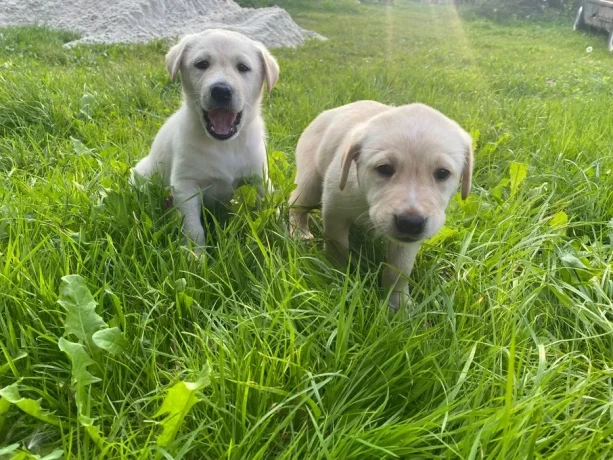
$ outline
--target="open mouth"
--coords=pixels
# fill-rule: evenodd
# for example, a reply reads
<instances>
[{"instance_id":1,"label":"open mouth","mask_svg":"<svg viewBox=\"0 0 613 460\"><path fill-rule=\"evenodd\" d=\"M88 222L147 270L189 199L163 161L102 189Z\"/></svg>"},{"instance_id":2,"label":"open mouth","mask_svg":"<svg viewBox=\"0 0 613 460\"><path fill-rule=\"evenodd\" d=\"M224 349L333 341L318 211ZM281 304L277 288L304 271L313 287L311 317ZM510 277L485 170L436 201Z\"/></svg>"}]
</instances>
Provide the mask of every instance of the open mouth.
<instances>
[{"instance_id":1,"label":"open mouth","mask_svg":"<svg viewBox=\"0 0 613 460\"><path fill-rule=\"evenodd\" d=\"M393 235L392 237L393 239L403 243L414 243L420 241L420 238L416 238L408 236L397 235Z\"/></svg>"},{"instance_id":2,"label":"open mouth","mask_svg":"<svg viewBox=\"0 0 613 460\"><path fill-rule=\"evenodd\" d=\"M225 108L216 108L207 112L203 110L203 114L207 130L212 137L219 140L227 140L234 136L237 132L242 116L242 111L237 113Z\"/></svg>"}]
</instances>

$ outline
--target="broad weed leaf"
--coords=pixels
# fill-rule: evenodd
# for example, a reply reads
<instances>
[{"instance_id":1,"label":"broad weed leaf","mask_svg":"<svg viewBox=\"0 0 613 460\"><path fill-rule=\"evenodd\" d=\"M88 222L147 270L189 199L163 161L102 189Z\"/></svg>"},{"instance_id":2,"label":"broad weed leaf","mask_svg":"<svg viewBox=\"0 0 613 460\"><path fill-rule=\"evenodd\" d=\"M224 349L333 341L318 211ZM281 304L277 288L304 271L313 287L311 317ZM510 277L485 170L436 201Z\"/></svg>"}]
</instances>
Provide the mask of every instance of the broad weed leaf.
<instances>
[{"instance_id":1,"label":"broad weed leaf","mask_svg":"<svg viewBox=\"0 0 613 460\"><path fill-rule=\"evenodd\" d=\"M79 415L79 422L85 429L85 430L89 436L96 444L102 451L108 443L108 439L101 434L101 430L93 424L93 420L91 418L84 415Z\"/></svg>"},{"instance_id":2,"label":"broad weed leaf","mask_svg":"<svg viewBox=\"0 0 613 460\"><path fill-rule=\"evenodd\" d=\"M480 137L480 131L477 129L473 129L472 131L471 129L470 135L472 139L473 145L473 147L476 151L476 146L478 145Z\"/></svg>"},{"instance_id":3,"label":"broad weed leaf","mask_svg":"<svg viewBox=\"0 0 613 460\"><path fill-rule=\"evenodd\" d=\"M510 165L510 187L512 195L516 194L519 189L520 184L524 181L527 176L528 167L525 163L512 162Z\"/></svg>"},{"instance_id":4,"label":"broad weed leaf","mask_svg":"<svg viewBox=\"0 0 613 460\"><path fill-rule=\"evenodd\" d=\"M182 306L185 306L188 310L193 305L194 301L193 297L192 297L188 295L183 292L179 293L178 298Z\"/></svg>"},{"instance_id":5,"label":"broad weed leaf","mask_svg":"<svg viewBox=\"0 0 613 460\"><path fill-rule=\"evenodd\" d=\"M431 246L435 246L440 244L457 234L459 230L444 226L443 226L436 235L431 238L427 240L427 244Z\"/></svg>"},{"instance_id":6,"label":"broad weed leaf","mask_svg":"<svg viewBox=\"0 0 613 460\"><path fill-rule=\"evenodd\" d=\"M17 443L15 443L2 448L0 448L0 456L4 456L9 454L13 452L19 448L19 444Z\"/></svg>"},{"instance_id":7,"label":"broad weed leaf","mask_svg":"<svg viewBox=\"0 0 613 460\"><path fill-rule=\"evenodd\" d=\"M187 284L187 282L185 278L182 278L175 280L174 285L176 291L179 292L184 292L186 288Z\"/></svg>"},{"instance_id":8,"label":"broad weed leaf","mask_svg":"<svg viewBox=\"0 0 613 460\"><path fill-rule=\"evenodd\" d=\"M238 187L234 192L233 199L231 200L231 204L230 208L233 213L238 213L241 208L246 207L247 210L255 208L258 198L258 190L254 187L248 184Z\"/></svg>"},{"instance_id":9,"label":"broad weed leaf","mask_svg":"<svg viewBox=\"0 0 613 460\"><path fill-rule=\"evenodd\" d=\"M86 118L91 120L93 114L93 110L96 105L96 98L91 94L85 93L79 101L80 108L79 113Z\"/></svg>"},{"instance_id":10,"label":"broad weed leaf","mask_svg":"<svg viewBox=\"0 0 613 460\"><path fill-rule=\"evenodd\" d=\"M572 268L584 270L588 270L588 267L584 261L572 254L568 253L561 253L560 258L564 264L564 265Z\"/></svg>"},{"instance_id":11,"label":"broad weed leaf","mask_svg":"<svg viewBox=\"0 0 613 460\"><path fill-rule=\"evenodd\" d=\"M10 408L11 404L6 398L1 398L0 396L0 415L1 415L7 412Z\"/></svg>"},{"instance_id":12,"label":"broad weed leaf","mask_svg":"<svg viewBox=\"0 0 613 460\"><path fill-rule=\"evenodd\" d=\"M0 432L2 432L4 425L6 421L6 417L3 414L7 413L11 407L11 403L4 398L0 397Z\"/></svg>"},{"instance_id":13,"label":"broad weed leaf","mask_svg":"<svg viewBox=\"0 0 613 460\"><path fill-rule=\"evenodd\" d=\"M185 417L196 403L200 401L197 395L198 391L210 384L209 374L210 370L207 366L199 379L195 382L179 382L170 388L160 408L154 417L159 417L165 414L167 415L160 423L164 430L157 440L157 444L162 447L166 446L172 442L182 425Z\"/></svg>"},{"instance_id":14,"label":"broad weed leaf","mask_svg":"<svg viewBox=\"0 0 613 460\"><path fill-rule=\"evenodd\" d=\"M85 348L82 344L71 342L62 337L58 343L59 348L63 351L70 357L72 364L72 377L71 382L76 394L77 405L79 414L86 414L82 411L86 407L87 397L86 386L101 380L93 375L87 370L88 366L95 364L88 354Z\"/></svg>"},{"instance_id":15,"label":"broad weed leaf","mask_svg":"<svg viewBox=\"0 0 613 460\"><path fill-rule=\"evenodd\" d=\"M64 453L63 450L58 450L60 449L56 450L45 456L40 458L40 460L55 460L63 457Z\"/></svg>"},{"instance_id":16,"label":"broad weed leaf","mask_svg":"<svg viewBox=\"0 0 613 460\"><path fill-rule=\"evenodd\" d=\"M550 221L550 226L553 227L561 227L565 226L568 222L568 216L565 212L561 211L560 211L553 216Z\"/></svg>"},{"instance_id":17,"label":"broad weed leaf","mask_svg":"<svg viewBox=\"0 0 613 460\"><path fill-rule=\"evenodd\" d=\"M268 156L269 160L269 177L274 187L279 188L284 188L293 183L292 169L284 153L279 151L274 151Z\"/></svg>"},{"instance_id":18,"label":"broad weed leaf","mask_svg":"<svg viewBox=\"0 0 613 460\"><path fill-rule=\"evenodd\" d=\"M71 137L74 152L75 152L77 156L86 155L91 154L91 150L85 146L81 140Z\"/></svg>"},{"instance_id":19,"label":"broad weed leaf","mask_svg":"<svg viewBox=\"0 0 613 460\"><path fill-rule=\"evenodd\" d=\"M564 268L560 269L565 281L571 284L576 284L572 278L571 274L574 274L580 282L587 282L593 275L594 270L591 268L589 260L585 257L578 257L575 255L568 252L564 252L560 254L560 259Z\"/></svg>"},{"instance_id":20,"label":"broad weed leaf","mask_svg":"<svg viewBox=\"0 0 613 460\"><path fill-rule=\"evenodd\" d=\"M72 364L72 384L76 386L77 384L88 385L101 380L93 375L87 370L87 366L95 364L95 363L90 357L85 348L82 344L71 342L64 338L60 338L58 345L60 349L66 353L70 357Z\"/></svg>"},{"instance_id":21,"label":"broad weed leaf","mask_svg":"<svg viewBox=\"0 0 613 460\"><path fill-rule=\"evenodd\" d=\"M118 355L122 353L128 345L128 342L118 328L114 326L114 328L103 329L94 333L92 337L94 344L114 355Z\"/></svg>"},{"instance_id":22,"label":"broad weed leaf","mask_svg":"<svg viewBox=\"0 0 613 460\"><path fill-rule=\"evenodd\" d=\"M19 393L17 382L0 390L0 395L3 399L1 400L15 405L24 412L33 417L44 422L57 426L60 424L58 418L54 415L43 410L40 404L40 400L35 400L28 398L22 398ZM0 406L4 405L6 408L6 403L2 403Z\"/></svg>"},{"instance_id":23,"label":"broad weed leaf","mask_svg":"<svg viewBox=\"0 0 613 460\"><path fill-rule=\"evenodd\" d=\"M63 457L64 453L63 450L55 450L49 454L42 457L39 455L30 453L24 446L24 449L17 452L10 460L56 460ZM0 456L10 453L14 452L19 446L19 444L12 444L11 449L5 452L3 448L0 451ZM6 457L0 457L4 459Z\"/></svg>"},{"instance_id":24,"label":"broad weed leaf","mask_svg":"<svg viewBox=\"0 0 613 460\"><path fill-rule=\"evenodd\" d=\"M62 277L62 283L60 287L60 296L58 303L67 310L66 320L64 325L66 334L72 334L91 347L93 334L100 329L107 326L103 319L96 313L95 309L97 304L90 292L83 278L78 275L70 275Z\"/></svg>"},{"instance_id":25,"label":"broad weed leaf","mask_svg":"<svg viewBox=\"0 0 613 460\"><path fill-rule=\"evenodd\" d=\"M503 197L503 193L506 188L510 182L508 178L502 178L496 186L492 189L491 194L498 202L498 203L502 203L504 201Z\"/></svg>"}]
</instances>

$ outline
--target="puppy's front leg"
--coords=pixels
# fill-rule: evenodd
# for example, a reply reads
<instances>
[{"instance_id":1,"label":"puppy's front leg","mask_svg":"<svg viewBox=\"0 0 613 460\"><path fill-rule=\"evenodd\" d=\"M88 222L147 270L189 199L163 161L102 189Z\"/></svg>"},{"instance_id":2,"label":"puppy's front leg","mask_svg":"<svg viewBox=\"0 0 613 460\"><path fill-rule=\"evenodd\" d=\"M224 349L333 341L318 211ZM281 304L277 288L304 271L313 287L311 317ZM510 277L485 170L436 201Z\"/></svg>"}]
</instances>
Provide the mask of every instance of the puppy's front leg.
<instances>
[{"instance_id":1,"label":"puppy's front leg","mask_svg":"<svg viewBox=\"0 0 613 460\"><path fill-rule=\"evenodd\" d=\"M200 189L194 184L189 186L182 186L181 189L175 189L174 194L173 201L176 201L178 208L184 216L183 227L184 234L198 246L203 246L205 242L205 233L201 222L202 212L202 202Z\"/></svg>"},{"instance_id":2,"label":"puppy's front leg","mask_svg":"<svg viewBox=\"0 0 613 460\"><path fill-rule=\"evenodd\" d=\"M326 240L325 247L327 256L331 259L339 264L346 263L348 256L350 222L342 217L332 215L329 211L324 209L323 214L323 218L324 232Z\"/></svg>"},{"instance_id":3,"label":"puppy's front leg","mask_svg":"<svg viewBox=\"0 0 613 460\"><path fill-rule=\"evenodd\" d=\"M389 242L387 250L387 261L388 265L385 269L382 282L384 288L392 290L389 300L389 305L392 310L396 311L409 300L408 283L405 277L411 273L416 256L421 244L415 243L405 245Z\"/></svg>"}]
</instances>

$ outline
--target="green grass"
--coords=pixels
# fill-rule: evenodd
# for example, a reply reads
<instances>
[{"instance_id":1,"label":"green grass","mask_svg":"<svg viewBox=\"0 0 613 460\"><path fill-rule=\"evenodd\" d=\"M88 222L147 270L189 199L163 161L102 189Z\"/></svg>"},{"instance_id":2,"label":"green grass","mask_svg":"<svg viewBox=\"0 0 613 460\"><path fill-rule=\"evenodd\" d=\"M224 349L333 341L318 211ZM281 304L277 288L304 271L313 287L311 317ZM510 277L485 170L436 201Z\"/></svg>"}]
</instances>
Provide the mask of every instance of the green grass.
<instances>
[{"instance_id":1,"label":"green grass","mask_svg":"<svg viewBox=\"0 0 613 460\"><path fill-rule=\"evenodd\" d=\"M166 44L62 48L73 36L34 28L2 29L0 49L0 388L12 385L46 412L47 423L5 399L0 400L0 446L15 446L21 457L61 450L66 458L317 459L433 458L611 458L613 454L613 125L611 121L613 61L601 35L572 33L570 25L514 22L503 25L458 16L453 9L415 4L394 7L302 8L299 3L290 10L301 26L314 29L331 40L273 52L281 62L281 78L264 108L270 139L271 164L278 193L256 209L245 192L234 201L232 219L216 226L207 259L197 263L180 244L177 213L163 210L164 191L154 186L133 191L128 185L129 168L145 155L158 128L179 105L180 86L169 82L163 61ZM478 139L473 193L467 202L451 202L446 230L422 249L411 277L413 312L390 315L378 283L382 242L355 239L354 267L338 271L322 255L321 230L313 245L295 245L285 234L294 148L300 133L320 111L365 97L395 104L419 101L432 105L458 121ZM80 274L94 297L102 322L120 329L128 343L114 355L83 341L93 383L70 377L79 371L57 345L69 327L66 309L57 303L63 275ZM200 399L186 415L173 442L159 447L165 419L157 414L171 386ZM181 383L201 379L191 393ZM272 211L283 203L279 220ZM209 385L201 374L210 368Z\"/></svg>"}]
</instances>

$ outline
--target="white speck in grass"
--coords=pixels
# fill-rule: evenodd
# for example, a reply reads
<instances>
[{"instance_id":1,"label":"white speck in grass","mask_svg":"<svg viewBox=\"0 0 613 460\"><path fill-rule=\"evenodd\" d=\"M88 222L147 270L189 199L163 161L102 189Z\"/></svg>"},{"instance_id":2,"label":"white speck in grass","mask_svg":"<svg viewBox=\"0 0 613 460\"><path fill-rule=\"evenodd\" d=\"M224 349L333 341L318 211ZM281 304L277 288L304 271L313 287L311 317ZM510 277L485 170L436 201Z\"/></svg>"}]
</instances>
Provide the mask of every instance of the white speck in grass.
<instances>
[{"instance_id":1,"label":"white speck in grass","mask_svg":"<svg viewBox=\"0 0 613 460\"><path fill-rule=\"evenodd\" d=\"M593 51L593 47L590 46L586 48L586 52L589 53L591 53Z\"/></svg>"}]
</instances>

